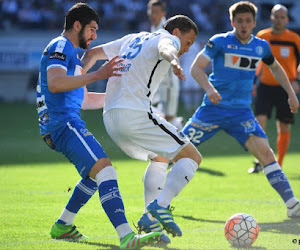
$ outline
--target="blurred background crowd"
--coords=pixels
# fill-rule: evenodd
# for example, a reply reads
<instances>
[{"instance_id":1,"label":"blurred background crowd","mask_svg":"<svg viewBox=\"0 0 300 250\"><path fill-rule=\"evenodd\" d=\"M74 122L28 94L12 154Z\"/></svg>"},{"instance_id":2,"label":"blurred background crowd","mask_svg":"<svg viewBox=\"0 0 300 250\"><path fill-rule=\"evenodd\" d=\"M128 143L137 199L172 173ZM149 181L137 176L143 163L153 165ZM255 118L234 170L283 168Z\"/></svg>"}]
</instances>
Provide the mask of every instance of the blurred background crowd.
<instances>
[{"instance_id":1,"label":"blurred background crowd","mask_svg":"<svg viewBox=\"0 0 300 250\"><path fill-rule=\"evenodd\" d=\"M80 1L68 0L0 0L0 101L24 101L34 102L35 94L34 89L36 81L41 53L49 41L62 32L65 14L74 3ZM199 29L199 33L196 44L192 47L190 52L182 57L182 64L187 74L195 56L204 45L209 37L220 32L225 32L232 29L229 18L228 9L236 0L214 0L210 1L204 0L165 0L167 8L167 18L176 14L183 14L192 18L196 23ZM150 31L151 24L147 15L147 6L148 0L91 0L86 2L98 12L101 18L99 36L94 45L118 38L122 35L132 32L145 31ZM300 32L300 1L288 0L252 0L258 7L257 25L255 32L270 25L269 19L272 6L278 3L284 4L289 10L290 21L288 27L296 32ZM188 82L181 84L181 98L187 110L192 110L198 106L202 95L201 90L189 75ZM106 85L95 84L90 87L98 91Z\"/></svg>"}]
</instances>

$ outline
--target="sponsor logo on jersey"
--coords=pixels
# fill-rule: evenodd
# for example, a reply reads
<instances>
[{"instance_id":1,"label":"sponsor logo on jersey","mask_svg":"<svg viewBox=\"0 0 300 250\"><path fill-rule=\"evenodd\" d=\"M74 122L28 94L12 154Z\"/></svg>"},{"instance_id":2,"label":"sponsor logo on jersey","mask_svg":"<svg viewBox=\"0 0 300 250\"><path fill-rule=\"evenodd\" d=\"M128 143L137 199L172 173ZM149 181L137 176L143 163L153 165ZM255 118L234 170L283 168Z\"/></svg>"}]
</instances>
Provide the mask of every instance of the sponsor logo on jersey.
<instances>
[{"instance_id":1,"label":"sponsor logo on jersey","mask_svg":"<svg viewBox=\"0 0 300 250\"><path fill-rule=\"evenodd\" d=\"M59 52L53 52L55 53L51 53L49 57L49 59L58 59L64 61L65 61L66 57L66 55Z\"/></svg>"},{"instance_id":2,"label":"sponsor logo on jersey","mask_svg":"<svg viewBox=\"0 0 300 250\"><path fill-rule=\"evenodd\" d=\"M238 46L229 44L228 43L227 48L232 49L238 49Z\"/></svg>"},{"instance_id":3,"label":"sponsor logo on jersey","mask_svg":"<svg viewBox=\"0 0 300 250\"><path fill-rule=\"evenodd\" d=\"M215 129L219 127L219 125L212 124L203 122L202 121L198 121L199 124L195 123L196 122L191 122L191 126L201 129L201 130L210 132Z\"/></svg>"},{"instance_id":4,"label":"sponsor logo on jersey","mask_svg":"<svg viewBox=\"0 0 300 250\"><path fill-rule=\"evenodd\" d=\"M224 64L225 67L229 67L230 68L246 70L251 71L255 71L261 59L262 58L237 54L229 53L225 53Z\"/></svg>"},{"instance_id":5,"label":"sponsor logo on jersey","mask_svg":"<svg viewBox=\"0 0 300 250\"><path fill-rule=\"evenodd\" d=\"M206 46L210 48L211 50L214 46L214 41L213 43L210 39L206 44Z\"/></svg>"}]
</instances>

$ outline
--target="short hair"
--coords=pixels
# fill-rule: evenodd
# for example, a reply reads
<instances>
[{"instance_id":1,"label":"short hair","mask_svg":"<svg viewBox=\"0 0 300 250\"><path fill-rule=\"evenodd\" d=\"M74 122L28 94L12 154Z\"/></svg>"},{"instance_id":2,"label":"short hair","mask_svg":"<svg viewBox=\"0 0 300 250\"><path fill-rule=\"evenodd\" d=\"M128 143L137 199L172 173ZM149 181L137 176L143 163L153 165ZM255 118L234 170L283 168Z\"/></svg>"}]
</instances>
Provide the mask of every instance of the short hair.
<instances>
[{"instance_id":1,"label":"short hair","mask_svg":"<svg viewBox=\"0 0 300 250\"><path fill-rule=\"evenodd\" d=\"M234 18L237 14L242 13L251 13L253 16L255 21L256 17L257 9L257 7L252 3L248 1L241 1L234 4L229 8L230 19L232 22Z\"/></svg>"},{"instance_id":2,"label":"short hair","mask_svg":"<svg viewBox=\"0 0 300 250\"><path fill-rule=\"evenodd\" d=\"M287 7L281 4L277 4L275 5L274 5L271 11L271 15L274 15L276 11L280 10L280 9L284 10L284 11L288 17L288 11Z\"/></svg>"},{"instance_id":3,"label":"short hair","mask_svg":"<svg viewBox=\"0 0 300 250\"><path fill-rule=\"evenodd\" d=\"M68 30L72 28L75 21L79 21L81 24L83 28L88 24L94 21L99 24L100 20L98 13L87 4L85 3L77 3L71 7L67 13L65 19L64 30Z\"/></svg>"},{"instance_id":4,"label":"short hair","mask_svg":"<svg viewBox=\"0 0 300 250\"><path fill-rule=\"evenodd\" d=\"M182 33L186 33L190 31L191 29L194 30L194 31L196 35L198 34L198 30L197 26L189 17L182 15L175 15L167 20L164 25L164 29L168 31L171 35L175 28L178 28Z\"/></svg>"},{"instance_id":5,"label":"short hair","mask_svg":"<svg viewBox=\"0 0 300 250\"><path fill-rule=\"evenodd\" d=\"M166 12L166 3L160 0L150 0L148 3L147 8L148 6L148 9L152 7L153 6L160 6L164 12L165 10Z\"/></svg>"}]
</instances>

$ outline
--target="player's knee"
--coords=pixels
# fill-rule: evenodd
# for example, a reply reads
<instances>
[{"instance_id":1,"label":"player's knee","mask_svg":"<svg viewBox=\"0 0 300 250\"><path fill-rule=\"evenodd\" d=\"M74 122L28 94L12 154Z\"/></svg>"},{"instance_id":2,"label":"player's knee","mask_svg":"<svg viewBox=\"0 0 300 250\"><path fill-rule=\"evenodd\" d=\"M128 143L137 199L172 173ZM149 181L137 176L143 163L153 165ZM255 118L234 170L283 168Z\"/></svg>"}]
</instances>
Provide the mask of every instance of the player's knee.
<instances>
[{"instance_id":1,"label":"player's knee","mask_svg":"<svg viewBox=\"0 0 300 250\"><path fill-rule=\"evenodd\" d=\"M89 177L90 177L94 179L95 179L96 176L100 171L109 166L112 166L112 164L108 157L104 158L102 158L98 160L97 161L94 165L89 173Z\"/></svg>"}]
</instances>

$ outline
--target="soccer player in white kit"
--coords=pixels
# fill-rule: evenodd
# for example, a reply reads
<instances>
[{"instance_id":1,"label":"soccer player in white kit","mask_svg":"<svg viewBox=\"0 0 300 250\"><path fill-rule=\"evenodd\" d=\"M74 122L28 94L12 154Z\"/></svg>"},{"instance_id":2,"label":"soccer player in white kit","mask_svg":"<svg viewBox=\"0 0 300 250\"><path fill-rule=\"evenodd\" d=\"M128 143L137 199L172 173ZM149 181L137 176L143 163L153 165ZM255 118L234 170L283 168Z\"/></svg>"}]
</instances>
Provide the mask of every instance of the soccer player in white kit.
<instances>
[{"instance_id":1,"label":"soccer player in white kit","mask_svg":"<svg viewBox=\"0 0 300 250\"><path fill-rule=\"evenodd\" d=\"M165 23L164 28L153 33L145 32L127 35L115 41L97 46L86 52L82 59L85 70L93 66L96 61L102 59L109 59L119 55L123 60L121 66L122 77L110 77L107 85L104 112L104 122L107 132L117 145L127 154L133 158L145 161L150 160L144 176L145 212L138 223L141 230L148 231L162 231L161 224L166 231L174 236L181 236L182 232L175 222L169 209L172 199L177 196L180 192L193 177L202 159L201 154L177 128L158 115L152 112L151 105L152 98L157 89L159 84L171 66L175 75L181 80L186 78L178 58L188 50L195 40L198 32L196 24L188 17L181 15L170 17ZM175 163L167 175L168 164L171 159Z\"/></svg>"}]
</instances>

